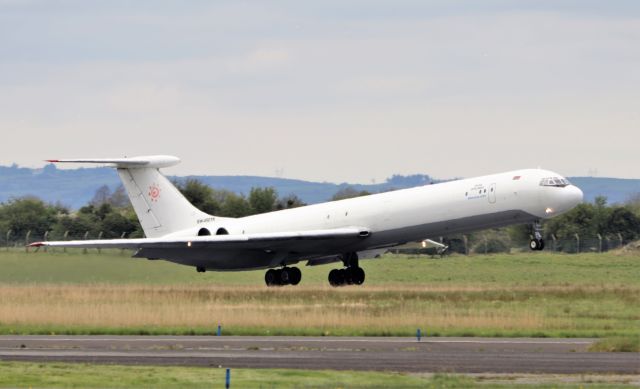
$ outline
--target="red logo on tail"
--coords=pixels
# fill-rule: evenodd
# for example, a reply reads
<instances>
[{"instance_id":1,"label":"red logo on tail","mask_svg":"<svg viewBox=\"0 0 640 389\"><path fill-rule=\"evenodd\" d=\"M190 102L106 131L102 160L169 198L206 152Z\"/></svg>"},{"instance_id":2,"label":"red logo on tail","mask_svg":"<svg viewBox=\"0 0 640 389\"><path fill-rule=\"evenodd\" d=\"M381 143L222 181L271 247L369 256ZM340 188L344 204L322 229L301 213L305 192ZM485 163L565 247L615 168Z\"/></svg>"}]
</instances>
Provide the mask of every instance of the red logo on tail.
<instances>
[{"instance_id":1,"label":"red logo on tail","mask_svg":"<svg viewBox=\"0 0 640 389\"><path fill-rule=\"evenodd\" d=\"M159 200L160 194L160 189L158 185L154 183L149 188L149 190L148 195L151 200L151 201L156 202Z\"/></svg>"}]
</instances>

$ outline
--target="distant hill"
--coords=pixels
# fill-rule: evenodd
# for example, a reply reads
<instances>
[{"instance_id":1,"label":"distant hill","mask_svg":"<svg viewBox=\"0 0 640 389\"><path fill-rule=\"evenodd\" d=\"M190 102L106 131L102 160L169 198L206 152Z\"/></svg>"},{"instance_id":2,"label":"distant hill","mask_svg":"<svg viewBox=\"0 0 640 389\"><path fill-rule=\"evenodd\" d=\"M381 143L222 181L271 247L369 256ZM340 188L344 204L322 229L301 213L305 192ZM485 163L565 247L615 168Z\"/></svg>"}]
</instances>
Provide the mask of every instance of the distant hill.
<instances>
[{"instance_id":1,"label":"distant hill","mask_svg":"<svg viewBox=\"0 0 640 389\"><path fill-rule=\"evenodd\" d=\"M35 196L47 202L56 203L58 202L73 209L77 209L88 203L93 197L97 189L104 184L113 189L120 185L120 180L113 168L82 168L70 170L57 169L54 165L50 164L41 169L22 168L15 165L8 167L0 167L0 202L4 202L11 198L27 196Z\"/></svg>"},{"instance_id":2,"label":"distant hill","mask_svg":"<svg viewBox=\"0 0 640 389\"><path fill-rule=\"evenodd\" d=\"M77 209L87 204L100 186L107 185L113 190L121 184L115 169L109 168L58 169L52 163L41 169L22 168L16 165L8 167L0 165L0 203L12 198L27 196L35 196L47 202L60 203L73 209ZM251 176L189 176L185 177L169 176L170 179L180 181L189 178L195 178L216 189L223 189L247 195L253 187L274 187L281 196L295 194L305 202L311 204L329 200L336 192L345 187L351 187L359 191L365 190L374 193L422 185L432 182L428 175L416 175L406 176L394 175L384 183L367 185L342 183L312 182L291 179Z\"/></svg>"},{"instance_id":3,"label":"distant hill","mask_svg":"<svg viewBox=\"0 0 640 389\"><path fill-rule=\"evenodd\" d=\"M0 203L12 198L27 196L35 196L52 203L58 202L73 209L77 209L86 204L92 199L97 189L103 185L109 186L112 190L121 184L116 172L110 168L57 169L54 165L48 165L41 169L24 168L15 165L11 166L0 166ZM247 195L252 187L274 187L281 196L295 194L307 203L316 203L329 200L340 189L349 186L358 191L364 190L373 193L418 186L441 181L433 180L429 175L418 174L408 176L394 175L383 183L366 185L360 184L317 182L279 178L251 176L204 176L170 177L179 181L188 178L196 178L217 189L224 189ZM577 177L569 179L584 191L586 201L592 201L598 195L605 195L611 203L622 203L634 195L640 193L640 179L626 179Z\"/></svg>"},{"instance_id":4,"label":"distant hill","mask_svg":"<svg viewBox=\"0 0 640 389\"><path fill-rule=\"evenodd\" d=\"M608 204L623 203L627 201L634 195L640 194L640 179L632 179L581 177L573 177L569 180L577 186L582 189L585 195L585 200L591 202L595 199L596 196L602 195L608 198Z\"/></svg>"}]
</instances>

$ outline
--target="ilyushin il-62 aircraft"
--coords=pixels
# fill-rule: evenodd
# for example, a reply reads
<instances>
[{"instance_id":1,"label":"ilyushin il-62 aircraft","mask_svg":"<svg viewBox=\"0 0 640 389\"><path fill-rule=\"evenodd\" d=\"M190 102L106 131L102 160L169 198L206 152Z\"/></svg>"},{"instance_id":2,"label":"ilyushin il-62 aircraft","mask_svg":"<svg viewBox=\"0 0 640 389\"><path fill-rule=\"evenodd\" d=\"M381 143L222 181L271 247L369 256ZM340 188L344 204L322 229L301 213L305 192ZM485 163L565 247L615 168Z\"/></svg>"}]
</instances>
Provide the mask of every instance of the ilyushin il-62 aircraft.
<instances>
[{"instance_id":1,"label":"ilyushin il-62 aircraft","mask_svg":"<svg viewBox=\"0 0 640 389\"><path fill-rule=\"evenodd\" d=\"M33 243L34 247L112 248L133 249L137 258L160 259L195 267L198 272L267 269L264 280L268 286L299 284L302 276L299 268L291 266L305 261L308 266L342 262L343 268L330 270L328 277L330 285L362 284L366 278L358 260L376 257L390 248L410 242L428 241L443 246L427 239L516 224L533 224L534 235L530 242L531 250L540 250L544 248L539 221L567 212L583 200L583 192L557 173L540 169L527 169L418 187L283 210L239 218L220 217L204 213L193 206L159 170L180 163L179 159L170 155L111 159L69 159L48 161L55 162L105 164L116 168L147 238L102 240L50 241Z\"/></svg>"}]
</instances>

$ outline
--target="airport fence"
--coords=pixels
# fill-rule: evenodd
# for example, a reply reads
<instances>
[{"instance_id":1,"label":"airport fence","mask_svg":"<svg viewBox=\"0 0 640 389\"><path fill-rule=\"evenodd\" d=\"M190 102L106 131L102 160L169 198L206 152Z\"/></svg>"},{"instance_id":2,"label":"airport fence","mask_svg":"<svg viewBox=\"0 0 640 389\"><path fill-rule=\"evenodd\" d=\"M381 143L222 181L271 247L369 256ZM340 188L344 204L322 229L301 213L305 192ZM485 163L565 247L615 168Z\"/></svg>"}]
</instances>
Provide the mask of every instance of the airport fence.
<instances>
[{"instance_id":1,"label":"airport fence","mask_svg":"<svg viewBox=\"0 0 640 389\"><path fill-rule=\"evenodd\" d=\"M596 235L585 235L575 234L571 237L558 239L555 235L551 234L545 238L545 250L552 252L575 253L584 253L588 252L597 253L605 252L622 247L627 243L623 239L621 234L616 234L603 236L598 234ZM473 250L477 253L489 253L492 249L492 240L483 238L475 245ZM508 251L522 251L529 250L529 242L523 242L514 244L507 244Z\"/></svg>"},{"instance_id":2,"label":"airport fence","mask_svg":"<svg viewBox=\"0 0 640 389\"><path fill-rule=\"evenodd\" d=\"M455 253L466 255L475 254L486 254L530 251L528 242L514 242L504 239L492 238L481 234L472 237L467 235L449 239L445 237L438 239L448 248L444 252L434 247L423 248L418 245L393 249L393 252L405 254L423 255L445 255ZM552 234L545 238L545 251L552 252L575 254L580 253L601 253L620 248L629 243L623 239L622 233L606 235L584 235L576 234L572 237L559 239Z\"/></svg>"},{"instance_id":3,"label":"airport fence","mask_svg":"<svg viewBox=\"0 0 640 389\"><path fill-rule=\"evenodd\" d=\"M481 233L472 236L464 235L454 238L438 238L449 248L442 254L439 249L432 247L424 248L418 244L392 249L392 252L398 253L420 255L444 255L454 253L466 255L473 254L484 254L529 251L528 243L522 242L518 243L486 236ZM628 243L623 238L621 233L605 235L584 235L576 234L572 237L559 239L552 235L545 238L545 250L549 252L576 253L600 253L620 248ZM62 231L54 231L38 232L28 231L17 234L10 230L0 230L0 246L6 250L13 248L22 248L29 252L29 244L40 241L94 240L104 239L106 235L104 232L87 231L83 232ZM130 238L126 232L115 234L111 232L108 237ZM93 248L92 252L101 251ZM50 250L45 247L45 251Z\"/></svg>"}]
</instances>

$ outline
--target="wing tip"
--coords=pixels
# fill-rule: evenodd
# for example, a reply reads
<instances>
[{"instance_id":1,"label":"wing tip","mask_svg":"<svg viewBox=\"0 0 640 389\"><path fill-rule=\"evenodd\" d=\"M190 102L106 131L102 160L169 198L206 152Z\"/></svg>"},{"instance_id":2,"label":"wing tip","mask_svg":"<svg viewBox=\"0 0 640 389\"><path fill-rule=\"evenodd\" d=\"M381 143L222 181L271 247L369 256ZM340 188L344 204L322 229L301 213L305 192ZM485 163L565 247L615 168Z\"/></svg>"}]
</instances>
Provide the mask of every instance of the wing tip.
<instances>
[{"instance_id":1,"label":"wing tip","mask_svg":"<svg viewBox=\"0 0 640 389\"><path fill-rule=\"evenodd\" d=\"M44 242L35 242L30 244L26 247L39 247L46 246L46 243Z\"/></svg>"}]
</instances>

